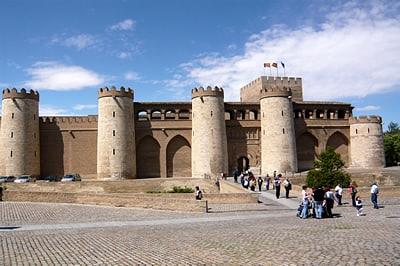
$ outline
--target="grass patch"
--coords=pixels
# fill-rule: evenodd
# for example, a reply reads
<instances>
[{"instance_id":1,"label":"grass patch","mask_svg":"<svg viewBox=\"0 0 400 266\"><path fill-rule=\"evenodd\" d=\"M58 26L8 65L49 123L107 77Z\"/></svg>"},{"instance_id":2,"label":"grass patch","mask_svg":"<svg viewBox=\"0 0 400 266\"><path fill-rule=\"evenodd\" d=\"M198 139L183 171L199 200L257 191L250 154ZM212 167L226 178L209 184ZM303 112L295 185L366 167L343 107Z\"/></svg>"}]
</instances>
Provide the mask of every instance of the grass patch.
<instances>
[{"instance_id":1,"label":"grass patch","mask_svg":"<svg viewBox=\"0 0 400 266\"><path fill-rule=\"evenodd\" d=\"M168 193L194 193L194 190L192 188L188 187L174 186L171 190L165 191L153 190L147 191L145 192L151 194Z\"/></svg>"}]
</instances>

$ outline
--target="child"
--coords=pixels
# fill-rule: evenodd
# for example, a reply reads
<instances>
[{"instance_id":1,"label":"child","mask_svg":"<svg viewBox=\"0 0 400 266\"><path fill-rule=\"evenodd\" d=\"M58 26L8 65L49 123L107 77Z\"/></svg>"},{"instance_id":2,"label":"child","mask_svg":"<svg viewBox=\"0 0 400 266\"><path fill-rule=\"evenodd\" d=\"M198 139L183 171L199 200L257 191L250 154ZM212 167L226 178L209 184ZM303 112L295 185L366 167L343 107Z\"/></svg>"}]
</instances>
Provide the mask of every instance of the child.
<instances>
[{"instance_id":1,"label":"child","mask_svg":"<svg viewBox=\"0 0 400 266\"><path fill-rule=\"evenodd\" d=\"M362 202L359 196L357 196L355 200L355 203L357 211L357 216L364 216L363 211L363 207Z\"/></svg>"}]
</instances>

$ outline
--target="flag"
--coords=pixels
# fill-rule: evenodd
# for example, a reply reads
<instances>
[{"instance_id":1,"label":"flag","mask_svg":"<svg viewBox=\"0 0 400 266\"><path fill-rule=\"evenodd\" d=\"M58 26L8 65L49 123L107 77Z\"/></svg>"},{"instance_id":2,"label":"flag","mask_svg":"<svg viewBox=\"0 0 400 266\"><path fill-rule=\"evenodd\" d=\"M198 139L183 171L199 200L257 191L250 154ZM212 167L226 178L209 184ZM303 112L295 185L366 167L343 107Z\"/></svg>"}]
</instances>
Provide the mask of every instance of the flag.
<instances>
[{"instance_id":1,"label":"flag","mask_svg":"<svg viewBox=\"0 0 400 266\"><path fill-rule=\"evenodd\" d=\"M282 61L281 64L284 69L285 67L285 65Z\"/></svg>"},{"instance_id":2,"label":"flag","mask_svg":"<svg viewBox=\"0 0 400 266\"><path fill-rule=\"evenodd\" d=\"M271 66L277 68L278 67L277 63L272 63Z\"/></svg>"},{"instance_id":3,"label":"flag","mask_svg":"<svg viewBox=\"0 0 400 266\"><path fill-rule=\"evenodd\" d=\"M271 63L264 63L264 68L268 67L269 69L271 67L270 64Z\"/></svg>"}]
</instances>

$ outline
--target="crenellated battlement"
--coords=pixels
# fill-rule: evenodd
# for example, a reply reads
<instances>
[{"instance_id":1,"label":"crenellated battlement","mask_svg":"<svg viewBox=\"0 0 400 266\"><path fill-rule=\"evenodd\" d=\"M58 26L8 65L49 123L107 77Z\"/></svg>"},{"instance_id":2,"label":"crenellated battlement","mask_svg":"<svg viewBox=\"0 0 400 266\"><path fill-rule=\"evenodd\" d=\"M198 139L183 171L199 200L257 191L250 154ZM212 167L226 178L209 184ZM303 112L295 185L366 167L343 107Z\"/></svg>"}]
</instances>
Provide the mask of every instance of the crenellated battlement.
<instances>
[{"instance_id":1,"label":"crenellated battlement","mask_svg":"<svg viewBox=\"0 0 400 266\"><path fill-rule=\"evenodd\" d=\"M260 99L270 97L288 97L292 95L292 92L290 88L289 87L271 86L269 87L264 89L264 88L260 90Z\"/></svg>"},{"instance_id":2,"label":"crenellated battlement","mask_svg":"<svg viewBox=\"0 0 400 266\"><path fill-rule=\"evenodd\" d=\"M192 89L192 99L196 98L197 97L205 96L220 97L224 97L224 93L223 88L220 88L216 86L213 88L210 86L209 86L205 89L202 87Z\"/></svg>"},{"instance_id":3,"label":"crenellated battlement","mask_svg":"<svg viewBox=\"0 0 400 266\"><path fill-rule=\"evenodd\" d=\"M23 99L31 99L37 101L39 101L39 93L36 91L32 90L32 89L27 92L26 89L22 88L19 92L16 88L8 89L10 88L7 88L3 90L3 99L16 99L14 98Z\"/></svg>"},{"instance_id":4,"label":"crenellated battlement","mask_svg":"<svg viewBox=\"0 0 400 266\"><path fill-rule=\"evenodd\" d=\"M122 86L119 90L114 86L113 86L110 88L107 87L101 88L99 90L98 98L107 97L128 97L132 99L134 98L133 90L129 88L127 89L126 89L123 87Z\"/></svg>"},{"instance_id":5,"label":"crenellated battlement","mask_svg":"<svg viewBox=\"0 0 400 266\"><path fill-rule=\"evenodd\" d=\"M377 123L381 124L382 122L382 118L380 116L370 115L372 116L368 116L350 117L349 119L349 123L352 124L369 123Z\"/></svg>"},{"instance_id":6,"label":"crenellated battlement","mask_svg":"<svg viewBox=\"0 0 400 266\"><path fill-rule=\"evenodd\" d=\"M41 117L39 118L40 124L46 125L51 124L68 124L73 125L71 124L97 123L98 121L98 117L96 116L62 116L60 117Z\"/></svg>"}]
</instances>

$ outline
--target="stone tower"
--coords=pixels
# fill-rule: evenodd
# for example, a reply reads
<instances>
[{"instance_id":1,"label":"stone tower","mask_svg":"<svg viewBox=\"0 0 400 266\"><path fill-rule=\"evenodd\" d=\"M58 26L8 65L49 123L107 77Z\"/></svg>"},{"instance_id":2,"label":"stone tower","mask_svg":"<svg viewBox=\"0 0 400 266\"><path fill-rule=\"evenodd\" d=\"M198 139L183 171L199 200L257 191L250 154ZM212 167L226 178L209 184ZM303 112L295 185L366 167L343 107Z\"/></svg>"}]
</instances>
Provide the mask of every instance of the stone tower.
<instances>
[{"instance_id":1,"label":"stone tower","mask_svg":"<svg viewBox=\"0 0 400 266\"><path fill-rule=\"evenodd\" d=\"M31 89L28 93L24 88L19 92L15 89L7 89L3 90L2 110L1 128L0 132L1 140L1 175L11 175L15 176L22 175L31 175L35 177L40 176L40 146L38 106L39 102L39 94Z\"/></svg>"},{"instance_id":2,"label":"stone tower","mask_svg":"<svg viewBox=\"0 0 400 266\"><path fill-rule=\"evenodd\" d=\"M271 174L275 171L278 173L293 172L297 172L297 162L296 145L294 125L293 110L291 97L292 93L290 88L273 86L268 87L270 88L260 90L261 131L261 171L262 175Z\"/></svg>"},{"instance_id":3,"label":"stone tower","mask_svg":"<svg viewBox=\"0 0 400 266\"><path fill-rule=\"evenodd\" d=\"M227 142L225 121L224 92L222 88L214 87L216 88L207 87L207 90L201 87L192 89L192 177L199 178L203 178L205 173L213 178L222 173L228 173L228 165Z\"/></svg>"},{"instance_id":4,"label":"stone tower","mask_svg":"<svg viewBox=\"0 0 400 266\"><path fill-rule=\"evenodd\" d=\"M384 147L383 142L382 119L378 116L361 116L359 117L350 117L349 121L350 123L350 167L359 168L369 168L384 167L385 165Z\"/></svg>"},{"instance_id":5,"label":"stone tower","mask_svg":"<svg viewBox=\"0 0 400 266\"><path fill-rule=\"evenodd\" d=\"M136 159L135 138L134 121L133 98L133 92L131 89L125 90L124 86L117 90L114 86L110 89L106 87L99 90L98 103L98 129L97 152L97 177L100 179L124 179L136 177Z\"/></svg>"}]
</instances>

